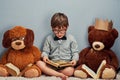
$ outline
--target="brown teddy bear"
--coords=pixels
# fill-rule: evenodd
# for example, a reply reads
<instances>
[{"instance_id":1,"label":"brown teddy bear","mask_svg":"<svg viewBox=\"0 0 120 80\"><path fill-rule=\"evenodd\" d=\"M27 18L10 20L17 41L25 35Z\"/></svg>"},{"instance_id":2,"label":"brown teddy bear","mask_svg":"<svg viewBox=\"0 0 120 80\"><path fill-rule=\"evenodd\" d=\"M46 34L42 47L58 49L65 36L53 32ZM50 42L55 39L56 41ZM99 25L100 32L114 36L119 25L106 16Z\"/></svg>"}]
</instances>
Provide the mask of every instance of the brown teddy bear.
<instances>
[{"instance_id":1,"label":"brown teddy bear","mask_svg":"<svg viewBox=\"0 0 120 80\"><path fill-rule=\"evenodd\" d=\"M90 46L90 47L84 49L80 52L79 57L78 65L74 73L74 76L82 78L94 77L92 78L96 79L100 78L105 79L114 79L116 76L116 70L117 70L119 65L117 57L114 52L110 49L113 45L115 41L115 40L118 36L118 34L117 30L112 28L113 24L111 20L110 22L107 20L96 19L95 25L93 26L89 26L88 31L88 39Z\"/></svg>"},{"instance_id":2,"label":"brown teddy bear","mask_svg":"<svg viewBox=\"0 0 120 80\"><path fill-rule=\"evenodd\" d=\"M36 61L40 60L41 54L41 52L37 47L33 46L34 36L34 34L32 30L25 28L21 26L16 26L11 29L5 32L4 34L2 43L5 48L9 48L8 49L5 53L0 60L0 76L9 76L9 75L13 76L17 76L32 77L36 77L41 75L41 70L35 65Z\"/></svg>"}]
</instances>

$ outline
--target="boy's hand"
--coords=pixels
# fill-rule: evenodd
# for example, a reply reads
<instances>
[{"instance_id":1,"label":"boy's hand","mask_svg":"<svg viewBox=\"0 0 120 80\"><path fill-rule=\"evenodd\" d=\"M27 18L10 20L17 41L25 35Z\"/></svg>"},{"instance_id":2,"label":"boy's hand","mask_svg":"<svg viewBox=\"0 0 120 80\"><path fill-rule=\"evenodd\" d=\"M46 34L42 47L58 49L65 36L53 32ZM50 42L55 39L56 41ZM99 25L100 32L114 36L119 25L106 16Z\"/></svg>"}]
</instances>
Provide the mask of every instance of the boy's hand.
<instances>
[{"instance_id":1,"label":"boy's hand","mask_svg":"<svg viewBox=\"0 0 120 80\"><path fill-rule=\"evenodd\" d=\"M69 63L73 64L73 66L75 66L77 62L75 61L77 60L73 60Z\"/></svg>"},{"instance_id":2,"label":"boy's hand","mask_svg":"<svg viewBox=\"0 0 120 80\"><path fill-rule=\"evenodd\" d=\"M45 62L49 61L49 59L46 55L45 57L44 55L43 60Z\"/></svg>"}]
</instances>

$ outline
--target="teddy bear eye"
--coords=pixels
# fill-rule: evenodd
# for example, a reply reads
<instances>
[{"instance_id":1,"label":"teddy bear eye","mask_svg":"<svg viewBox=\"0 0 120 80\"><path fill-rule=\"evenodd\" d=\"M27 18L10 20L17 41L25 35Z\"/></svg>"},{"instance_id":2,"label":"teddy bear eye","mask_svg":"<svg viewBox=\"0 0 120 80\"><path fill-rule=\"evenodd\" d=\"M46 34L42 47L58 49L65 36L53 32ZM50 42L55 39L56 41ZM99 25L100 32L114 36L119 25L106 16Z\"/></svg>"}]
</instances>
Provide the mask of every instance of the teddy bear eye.
<instances>
[{"instance_id":1,"label":"teddy bear eye","mask_svg":"<svg viewBox=\"0 0 120 80\"><path fill-rule=\"evenodd\" d=\"M17 39L17 38L13 38L12 41L18 40Z\"/></svg>"},{"instance_id":2,"label":"teddy bear eye","mask_svg":"<svg viewBox=\"0 0 120 80\"><path fill-rule=\"evenodd\" d=\"M21 38L13 38L12 41L20 40L24 40L26 38L22 37L19 37Z\"/></svg>"},{"instance_id":3,"label":"teddy bear eye","mask_svg":"<svg viewBox=\"0 0 120 80\"><path fill-rule=\"evenodd\" d=\"M23 40L24 40L24 37L21 37L18 39Z\"/></svg>"}]
</instances>

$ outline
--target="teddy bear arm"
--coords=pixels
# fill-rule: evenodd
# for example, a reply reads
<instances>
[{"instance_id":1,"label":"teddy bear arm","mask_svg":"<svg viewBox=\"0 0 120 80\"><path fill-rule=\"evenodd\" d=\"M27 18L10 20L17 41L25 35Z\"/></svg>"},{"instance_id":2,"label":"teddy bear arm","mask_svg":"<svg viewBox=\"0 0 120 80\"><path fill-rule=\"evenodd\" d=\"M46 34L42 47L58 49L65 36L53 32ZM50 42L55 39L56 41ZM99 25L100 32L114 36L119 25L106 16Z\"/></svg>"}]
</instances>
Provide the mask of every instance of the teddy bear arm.
<instances>
[{"instance_id":1,"label":"teddy bear arm","mask_svg":"<svg viewBox=\"0 0 120 80\"><path fill-rule=\"evenodd\" d=\"M109 52L111 59L110 65L112 65L115 69L116 71L118 68L119 64L117 56L115 55L113 51L111 51Z\"/></svg>"},{"instance_id":2,"label":"teddy bear arm","mask_svg":"<svg viewBox=\"0 0 120 80\"><path fill-rule=\"evenodd\" d=\"M35 62L39 60L40 60L41 54L41 52L37 47L33 46L33 53Z\"/></svg>"},{"instance_id":3,"label":"teddy bear arm","mask_svg":"<svg viewBox=\"0 0 120 80\"><path fill-rule=\"evenodd\" d=\"M0 76L8 76L9 74L7 70L7 67L4 65L8 62L7 61L8 52L6 52L2 57L0 60Z\"/></svg>"},{"instance_id":4,"label":"teddy bear arm","mask_svg":"<svg viewBox=\"0 0 120 80\"><path fill-rule=\"evenodd\" d=\"M3 54L2 58L0 60L0 64L6 64L7 62L8 51L4 54Z\"/></svg>"},{"instance_id":5,"label":"teddy bear arm","mask_svg":"<svg viewBox=\"0 0 120 80\"><path fill-rule=\"evenodd\" d=\"M28 66L21 72L19 76L22 76L23 75L27 77L35 77L36 75L36 77L41 75L41 71L39 67L35 65L31 65L33 66ZM36 73L36 71L37 71L37 72Z\"/></svg>"},{"instance_id":6,"label":"teddy bear arm","mask_svg":"<svg viewBox=\"0 0 120 80\"><path fill-rule=\"evenodd\" d=\"M87 53L89 52L90 48L86 48L82 50L79 55L78 65L84 64L84 60Z\"/></svg>"},{"instance_id":7,"label":"teddy bear arm","mask_svg":"<svg viewBox=\"0 0 120 80\"><path fill-rule=\"evenodd\" d=\"M114 66L115 70L117 70L119 66L118 60L115 58L116 59L112 60L112 65Z\"/></svg>"}]
</instances>

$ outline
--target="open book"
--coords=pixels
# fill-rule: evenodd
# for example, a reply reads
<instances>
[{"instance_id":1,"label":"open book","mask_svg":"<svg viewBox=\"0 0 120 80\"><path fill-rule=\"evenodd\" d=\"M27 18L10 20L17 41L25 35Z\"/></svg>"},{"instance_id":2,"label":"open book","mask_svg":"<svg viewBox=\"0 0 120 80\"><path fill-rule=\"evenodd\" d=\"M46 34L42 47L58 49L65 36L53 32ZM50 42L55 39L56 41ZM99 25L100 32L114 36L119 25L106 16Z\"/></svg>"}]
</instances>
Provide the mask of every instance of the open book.
<instances>
[{"instance_id":1,"label":"open book","mask_svg":"<svg viewBox=\"0 0 120 80\"><path fill-rule=\"evenodd\" d=\"M106 60L103 60L100 65L97 71L97 73L96 73L87 66L85 65L86 64L82 65L82 68L86 70L90 76L94 78L94 79L98 79L100 77L101 71L101 70L106 63Z\"/></svg>"},{"instance_id":2,"label":"open book","mask_svg":"<svg viewBox=\"0 0 120 80\"><path fill-rule=\"evenodd\" d=\"M7 71L8 71L10 75L15 76L20 76L25 72L25 68L22 72L20 72L20 69L11 63L8 63L4 65L7 67ZM27 68L33 65L31 64L29 64L26 68Z\"/></svg>"},{"instance_id":3,"label":"open book","mask_svg":"<svg viewBox=\"0 0 120 80\"><path fill-rule=\"evenodd\" d=\"M69 62L61 61L55 61L55 62L51 60L48 60L46 63L55 67L59 69L63 67L66 67L71 66L73 65Z\"/></svg>"},{"instance_id":4,"label":"open book","mask_svg":"<svg viewBox=\"0 0 120 80\"><path fill-rule=\"evenodd\" d=\"M4 65L7 67L7 71L11 74L9 75L16 76L20 74L20 72L19 68L12 64L12 63L8 63Z\"/></svg>"}]
</instances>

